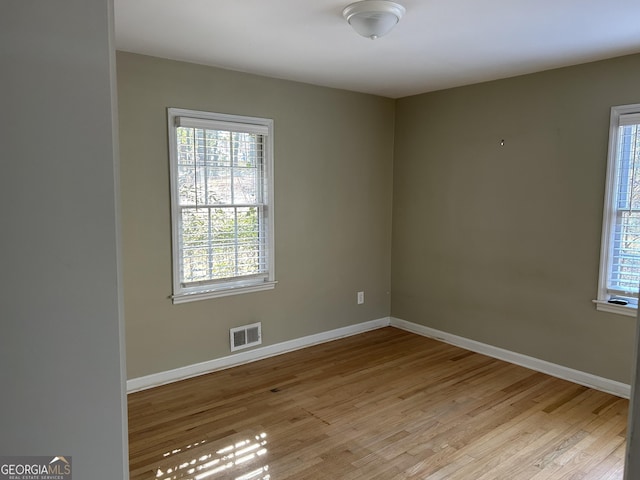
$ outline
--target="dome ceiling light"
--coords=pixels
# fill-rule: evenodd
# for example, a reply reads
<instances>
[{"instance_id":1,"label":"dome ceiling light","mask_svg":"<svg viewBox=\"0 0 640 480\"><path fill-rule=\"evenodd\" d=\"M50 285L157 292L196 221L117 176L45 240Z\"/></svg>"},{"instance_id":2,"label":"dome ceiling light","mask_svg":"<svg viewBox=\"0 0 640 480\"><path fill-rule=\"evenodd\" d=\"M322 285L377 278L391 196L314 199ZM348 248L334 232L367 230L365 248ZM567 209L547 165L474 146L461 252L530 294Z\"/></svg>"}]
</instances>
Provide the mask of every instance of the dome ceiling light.
<instances>
[{"instance_id":1,"label":"dome ceiling light","mask_svg":"<svg viewBox=\"0 0 640 480\"><path fill-rule=\"evenodd\" d=\"M374 40L387 34L397 24L404 14L406 10L402 5L388 0L363 0L351 4L345 7L343 11L343 16L348 23L352 26L357 33L363 36Z\"/></svg>"}]
</instances>

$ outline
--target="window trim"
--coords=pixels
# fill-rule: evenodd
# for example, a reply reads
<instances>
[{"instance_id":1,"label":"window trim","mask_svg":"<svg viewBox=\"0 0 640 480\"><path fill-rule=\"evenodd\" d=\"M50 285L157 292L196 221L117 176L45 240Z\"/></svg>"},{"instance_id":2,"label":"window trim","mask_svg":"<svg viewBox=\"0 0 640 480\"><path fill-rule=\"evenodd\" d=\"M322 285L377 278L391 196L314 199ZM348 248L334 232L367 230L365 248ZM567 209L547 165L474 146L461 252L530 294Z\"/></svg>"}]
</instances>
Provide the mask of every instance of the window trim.
<instances>
[{"instance_id":1,"label":"window trim","mask_svg":"<svg viewBox=\"0 0 640 480\"><path fill-rule=\"evenodd\" d=\"M172 253L172 277L173 293L170 297L175 305L176 304L273 289L277 283L275 279L275 265L274 204L273 119L234 115L169 107L167 111L169 146ZM228 280L214 280L201 286L193 285L186 287L182 285L180 269L180 214L178 192L178 174L176 130L182 116L182 121L198 123L197 121L218 123L222 126L237 126L239 131L253 131L266 129L263 160L264 216L266 235L266 252L267 272L253 277L234 277Z\"/></svg>"},{"instance_id":2,"label":"window trim","mask_svg":"<svg viewBox=\"0 0 640 480\"><path fill-rule=\"evenodd\" d=\"M609 303L611 296L607 290L610 260L612 250L613 220L616 216L616 210L614 204L617 194L618 150L620 119L622 115L640 114L640 103L611 107L606 178L604 203L600 260L599 269L597 300L593 300L597 310L602 311L636 317L638 307L632 304L620 305Z\"/></svg>"}]
</instances>

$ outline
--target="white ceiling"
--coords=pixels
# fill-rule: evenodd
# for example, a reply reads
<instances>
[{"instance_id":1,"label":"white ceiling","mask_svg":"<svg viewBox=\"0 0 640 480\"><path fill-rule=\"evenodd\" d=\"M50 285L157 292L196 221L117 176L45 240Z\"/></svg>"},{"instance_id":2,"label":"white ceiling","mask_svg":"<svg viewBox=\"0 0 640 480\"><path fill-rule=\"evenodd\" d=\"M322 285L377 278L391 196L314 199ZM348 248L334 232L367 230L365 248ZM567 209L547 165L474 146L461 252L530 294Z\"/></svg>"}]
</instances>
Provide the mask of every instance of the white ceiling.
<instances>
[{"instance_id":1,"label":"white ceiling","mask_svg":"<svg viewBox=\"0 0 640 480\"><path fill-rule=\"evenodd\" d=\"M400 23L385 37L373 41L357 35L340 15L348 0L115 0L116 47L120 50L209 65L274 77L380 95L394 98L640 52L640 0L396 0L408 10Z\"/></svg>"}]
</instances>

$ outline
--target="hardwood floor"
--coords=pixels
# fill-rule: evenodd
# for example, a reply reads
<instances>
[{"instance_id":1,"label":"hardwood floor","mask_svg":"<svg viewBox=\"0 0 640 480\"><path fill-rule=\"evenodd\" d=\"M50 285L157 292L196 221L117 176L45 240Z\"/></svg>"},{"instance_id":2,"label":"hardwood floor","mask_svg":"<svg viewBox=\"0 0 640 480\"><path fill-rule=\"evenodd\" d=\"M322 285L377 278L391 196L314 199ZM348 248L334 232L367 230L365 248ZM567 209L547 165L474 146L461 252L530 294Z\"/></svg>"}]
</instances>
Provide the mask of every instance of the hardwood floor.
<instances>
[{"instance_id":1,"label":"hardwood floor","mask_svg":"<svg viewBox=\"0 0 640 480\"><path fill-rule=\"evenodd\" d=\"M540 480L622 480L628 404L626 400L390 327L129 395L130 480L210 479L215 480L278 480L293 479L370 480L376 479L481 480L523 479Z\"/></svg>"}]
</instances>

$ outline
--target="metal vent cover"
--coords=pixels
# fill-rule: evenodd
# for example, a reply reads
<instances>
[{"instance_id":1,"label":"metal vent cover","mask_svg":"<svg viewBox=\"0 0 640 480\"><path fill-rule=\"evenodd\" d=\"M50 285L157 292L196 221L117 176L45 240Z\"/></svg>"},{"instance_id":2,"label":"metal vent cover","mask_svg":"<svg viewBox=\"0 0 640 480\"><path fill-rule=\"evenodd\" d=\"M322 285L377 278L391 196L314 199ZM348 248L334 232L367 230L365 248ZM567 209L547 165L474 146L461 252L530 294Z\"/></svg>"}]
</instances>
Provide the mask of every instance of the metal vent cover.
<instances>
[{"instance_id":1,"label":"metal vent cover","mask_svg":"<svg viewBox=\"0 0 640 480\"><path fill-rule=\"evenodd\" d=\"M231 351L238 350L262 344L261 326L261 322L238 327L230 329L230 339Z\"/></svg>"}]
</instances>

